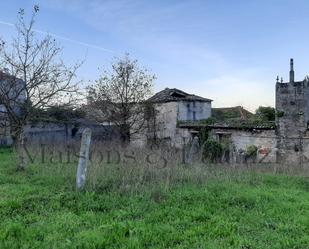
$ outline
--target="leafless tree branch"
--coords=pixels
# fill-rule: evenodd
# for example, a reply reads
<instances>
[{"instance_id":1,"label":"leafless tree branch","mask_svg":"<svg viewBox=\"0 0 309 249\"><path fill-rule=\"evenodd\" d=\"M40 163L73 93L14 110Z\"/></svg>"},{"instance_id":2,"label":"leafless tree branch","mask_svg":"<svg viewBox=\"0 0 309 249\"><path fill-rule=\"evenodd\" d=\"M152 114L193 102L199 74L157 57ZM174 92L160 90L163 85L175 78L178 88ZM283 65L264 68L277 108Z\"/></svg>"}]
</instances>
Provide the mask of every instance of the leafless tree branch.
<instances>
[{"instance_id":1,"label":"leafless tree branch","mask_svg":"<svg viewBox=\"0 0 309 249\"><path fill-rule=\"evenodd\" d=\"M88 90L88 104L92 111L91 112L98 121L107 121L117 126L122 137L123 141L129 141L132 135L141 132L144 127L145 121L144 110L145 112L145 101L151 93L153 82L155 80L155 76L150 74L147 70L139 67L136 60L131 60L127 54L123 59L120 59L112 65L112 73L105 71L99 80L92 86Z\"/></svg>"}]
</instances>

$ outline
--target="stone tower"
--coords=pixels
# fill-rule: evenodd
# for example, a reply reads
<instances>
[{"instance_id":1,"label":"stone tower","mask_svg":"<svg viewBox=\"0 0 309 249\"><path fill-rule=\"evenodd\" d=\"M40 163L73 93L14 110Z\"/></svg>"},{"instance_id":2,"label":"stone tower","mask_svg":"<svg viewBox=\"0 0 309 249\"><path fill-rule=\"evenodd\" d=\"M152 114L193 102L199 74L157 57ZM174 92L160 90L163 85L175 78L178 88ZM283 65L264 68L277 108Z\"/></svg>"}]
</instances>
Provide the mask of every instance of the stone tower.
<instances>
[{"instance_id":1,"label":"stone tower","mask_svg":"<svg viewBox=\"0 0 309 249\"><path fill-rule=\"evenodd\" d=\"M277 157L279 162L287 162L300 163L303 161L304 139L307 135L309 116L309 83L307 79L300 81L295 81L294 72L294 63L292 58L290 64L289 82L279 82L277 77L276 90L276 122L278 141L277 143L278 153Z\"/></svg>"}]
</instances>

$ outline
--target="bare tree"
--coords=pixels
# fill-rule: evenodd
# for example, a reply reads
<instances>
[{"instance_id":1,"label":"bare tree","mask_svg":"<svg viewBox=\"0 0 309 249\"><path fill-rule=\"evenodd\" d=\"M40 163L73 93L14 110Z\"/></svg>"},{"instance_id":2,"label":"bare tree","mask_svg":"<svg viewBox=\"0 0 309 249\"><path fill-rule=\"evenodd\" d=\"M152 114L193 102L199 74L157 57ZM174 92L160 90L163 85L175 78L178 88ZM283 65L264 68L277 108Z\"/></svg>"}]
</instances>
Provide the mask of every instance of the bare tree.
<instances>
[{"instance_id":1,"label":"bare tree","mask_svg":"<svg viewBox=\"0 0 309 249\"><path fill-rule=\"evenodd\" d=\"M22 8L18 13L18 21L16 25L17 36L8 45L2 38L0 46L0 65L2 69L0 73L0 102L1 106L0 111L3 120L1 124L9 127L15 145L22 141L23 135L23 127L35 114L37 110L43 109L56 104L70 104L77 92L77 83L73 83L76 70L80 67L81 63L67 67L61 59L60 54L62 50L57 44L54 38L48 35L41 39L38 39L34 30L35 18L39 10L39 6L35 5L29 21L26 21L24 10Z\"/></svg>"},{"instance_id":2,"label":"bare tree","mask_svg":"<svg viewBox=\"0 0 309 249\"><path fill-rule=\"evenodd\" d=\"M123 142L129 142L132 135L135 134L140 133L145 127L146 118L144 114L145 108L145 101L151 93L153 83L155 76L149 73L146 69L140 68L136 60L131 60L127 54L125 57L116 61L112 66L112 72L105 71L101 77L93 86L89 87L88 96L88 104L91 109L91 113L99 122L108 121L117 127L120 133Z\"/></svg>"}]
</instances>

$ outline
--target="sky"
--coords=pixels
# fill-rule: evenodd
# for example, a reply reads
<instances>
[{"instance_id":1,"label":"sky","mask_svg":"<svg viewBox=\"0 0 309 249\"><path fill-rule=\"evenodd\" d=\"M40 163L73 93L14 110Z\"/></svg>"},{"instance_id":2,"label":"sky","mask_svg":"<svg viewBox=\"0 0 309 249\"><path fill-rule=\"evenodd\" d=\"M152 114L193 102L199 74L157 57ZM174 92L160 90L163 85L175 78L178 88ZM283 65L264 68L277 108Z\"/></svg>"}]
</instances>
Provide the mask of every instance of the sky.
<instances>
[{"instance_id":1,"label":"sky","mask_svg":"<svg viewBox=\"0 0 309 249\"><path fill-rule=\"evenodd\" d=\"M63 50L62 55L66 63L71 64L79 60L86 60L78 72L78 77L84 81L83 87L97 79L104 69L108 69L111 63L129 53L131 58L138 60L140 65L150 70L157 78L154 84L154 93L167 87L176 88L211 99L214 107L223 107L240 105L253 111L259 106L274 106L275 83L277 75L288 81L289 59L294 57L295 76L297 80L302 80L309 72L309 17L308 13L309 1L304 0L167 0L38 0L0 0L0 36L9 41L14 35L17 12L22 7L29 15L35 3L41 7L34 29L54 35Z\"/></svg>"}]
</instances>

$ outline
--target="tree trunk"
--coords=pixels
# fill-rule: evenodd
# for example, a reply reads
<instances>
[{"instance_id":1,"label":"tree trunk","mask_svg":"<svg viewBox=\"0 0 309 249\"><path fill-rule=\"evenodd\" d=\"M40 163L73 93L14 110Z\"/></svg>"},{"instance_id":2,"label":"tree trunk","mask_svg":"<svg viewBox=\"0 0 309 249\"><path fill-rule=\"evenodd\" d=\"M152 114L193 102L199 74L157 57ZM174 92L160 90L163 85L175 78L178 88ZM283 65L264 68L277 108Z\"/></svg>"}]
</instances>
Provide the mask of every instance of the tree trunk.
<instances>
[{"instance_id":1,"label":"tree trunk","mask_svg":"<svg viewBox=\"0 0 309 249\"><path fill-rule=\"evenodd\" d=\"M17 154L17 159L16 170L19 171L24 171L26 167L27 163L26 159L25 146L25 137L22 129L14 129L16 130L12 132L13 146L14 147Z\"/></svg>"},{"instance_id":2,"label":"tree trunk","mask_svg":"<svg viewBox=\"0 0 309 249\"><path fill-rule=\"evenodd\" d=\"M126 146L127 145L130 143L130 127L129 129L128 125L122 125L120 132L120 137L122 145Z\"/></svg>"}]
</instances>

